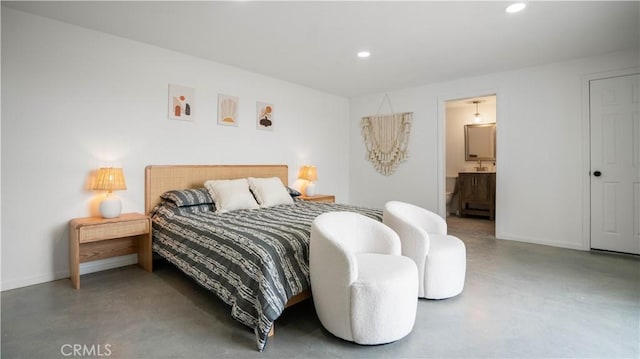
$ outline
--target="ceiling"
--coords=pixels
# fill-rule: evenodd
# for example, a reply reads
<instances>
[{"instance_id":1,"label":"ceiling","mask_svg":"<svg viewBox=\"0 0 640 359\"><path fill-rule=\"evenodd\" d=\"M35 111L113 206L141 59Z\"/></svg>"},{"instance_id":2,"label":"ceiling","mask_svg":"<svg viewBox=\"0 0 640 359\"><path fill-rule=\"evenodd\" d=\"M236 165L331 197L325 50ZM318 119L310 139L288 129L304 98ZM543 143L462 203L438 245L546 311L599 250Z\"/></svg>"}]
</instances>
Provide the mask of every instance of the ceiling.
<instances>
[{"instance_id":1,"label":"ceiling","mask_svg":"<svg viewBox=\"0 0 640 359\"><path fill-rule=\"evenodd\" d=\"M640 47L640 2L552 1L530 2L523 12L508 15L504 10L508 2L491 1L453 2L415 1L407 2L319 1L291 1L283 2L249 1L216 2L208 1L183 2L121 1L106 2L56 1L35 2L27 1L1 2L5 6L222 63L346 97L375 93L484 74L562 61ZM361 60L355 54L362 49L370 50L372 56Z\"/></svg>"},{"instance_id":2,"label":"ceiling","mask_svg":"<svg viewBox=\"0 0 640 359\"><path fill-rule=\"evenodd\" d=\"M446 101L445 105L447 110L451 109L460 108L469 108L475 110L475 106L474 101L478 101L481 107L489 106L495 108L497 102L496 95L490 95L488 96L484 96L454 100Z\"/></svg>"}]
</instances>

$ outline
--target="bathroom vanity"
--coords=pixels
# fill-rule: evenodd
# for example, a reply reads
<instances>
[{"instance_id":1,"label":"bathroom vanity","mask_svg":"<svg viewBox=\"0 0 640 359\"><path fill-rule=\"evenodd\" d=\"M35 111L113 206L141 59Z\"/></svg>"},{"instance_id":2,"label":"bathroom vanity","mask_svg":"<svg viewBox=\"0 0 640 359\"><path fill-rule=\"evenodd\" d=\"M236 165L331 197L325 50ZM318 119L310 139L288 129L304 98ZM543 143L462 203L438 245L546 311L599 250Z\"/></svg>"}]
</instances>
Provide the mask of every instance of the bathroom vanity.
<instances>
[{"instance_id":1,"label":"bathroom vanity","mask_svg":"<svg viewBox=\"0 0 640 359\"><path fill-rule=\"evenodd\" d=\"M488 216L490 220L495 220L495 199L496 177L495 172L486 172L478 171L476 172L460 172L458 176L458 202L459 212L461 216L469 215L484 216Z\"/></svg>"}]
</instances>

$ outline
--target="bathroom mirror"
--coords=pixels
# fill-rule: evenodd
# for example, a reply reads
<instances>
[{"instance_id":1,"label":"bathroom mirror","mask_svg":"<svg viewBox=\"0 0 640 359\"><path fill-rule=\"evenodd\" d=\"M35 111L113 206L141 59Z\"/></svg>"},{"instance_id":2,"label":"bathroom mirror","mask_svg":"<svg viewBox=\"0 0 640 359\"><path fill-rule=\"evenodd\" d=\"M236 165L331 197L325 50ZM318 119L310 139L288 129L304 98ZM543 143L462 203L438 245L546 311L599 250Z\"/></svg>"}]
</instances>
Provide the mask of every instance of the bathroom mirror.
<instances>
[{"instance_id":1,"label":"bathroom mirror","mask_svg":"<svg viewBox=\"0 0 640 359\"><path fill-rule=\"evenodd\" d=\"M486 161L495 161L496 145L496 123L489 123L487 124L473 124L465 125L465 157L466 161Z\"/></svg>"}]
</instances>

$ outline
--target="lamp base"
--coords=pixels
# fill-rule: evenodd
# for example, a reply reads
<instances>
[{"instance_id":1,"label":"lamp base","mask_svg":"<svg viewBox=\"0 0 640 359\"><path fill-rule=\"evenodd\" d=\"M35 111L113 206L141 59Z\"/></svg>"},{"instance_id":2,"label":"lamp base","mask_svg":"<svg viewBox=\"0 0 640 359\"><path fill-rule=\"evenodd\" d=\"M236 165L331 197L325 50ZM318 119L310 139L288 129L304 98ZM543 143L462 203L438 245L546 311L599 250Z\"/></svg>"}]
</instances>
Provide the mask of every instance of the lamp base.
<instances>
[{"instance_id":1,"label":"lamp base","mask_svg":"<svg viewBox=\"0 0 640 359\"><path fill-rule=\"evenodd\" d=\"M112 194L108 194L106 198L102 200L99 206L100 212L103 218L115 218L120 216L122 209L121 200L116 196Z\"/></svg>"},{"instance_id":2,"label":"lamp base","mask_svg":"<svg viewBox=\"0 0 640 359\"><path fill-rule=\"evenodd\" d=\"M312 182L309 182L306 187L305 190L305 195L309 197L314 196L316 195L315 186L316 185Z\"/></svg>"}]
</instances>

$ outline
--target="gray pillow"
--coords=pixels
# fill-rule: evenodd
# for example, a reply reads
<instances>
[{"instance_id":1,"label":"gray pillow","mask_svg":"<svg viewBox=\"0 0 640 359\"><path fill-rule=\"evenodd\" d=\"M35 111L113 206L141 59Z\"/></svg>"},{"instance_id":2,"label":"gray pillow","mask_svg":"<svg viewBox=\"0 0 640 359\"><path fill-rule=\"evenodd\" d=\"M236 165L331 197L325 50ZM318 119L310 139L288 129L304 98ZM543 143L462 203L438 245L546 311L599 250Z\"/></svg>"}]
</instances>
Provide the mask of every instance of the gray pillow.
<instances>
[{"instance_id":1,"label":"gray pillow","mask_svg":"<svg viewBox=\"0 0 640 359\"><path fill-rule=\"evenodd\" d=\"M193 206L200 205L210 205L214 203L214 202L207 189L205 188L195 188L197 189L192 189L174 190L168 191L161 195L162 199L168 202L172 202L174 204L179 207Z\"/></svg>"},{"instance_id":2,"label":"gray pillow","mask_svg":"<svg viewBox=\"0 0 640 359\"><path fill-rule=\"evenodd\" d=\"M291 197L296 197L301 196L301 193L298 191L294 189L287 186L288 187L286 187Z\"/></svg>"}]
</instances>

